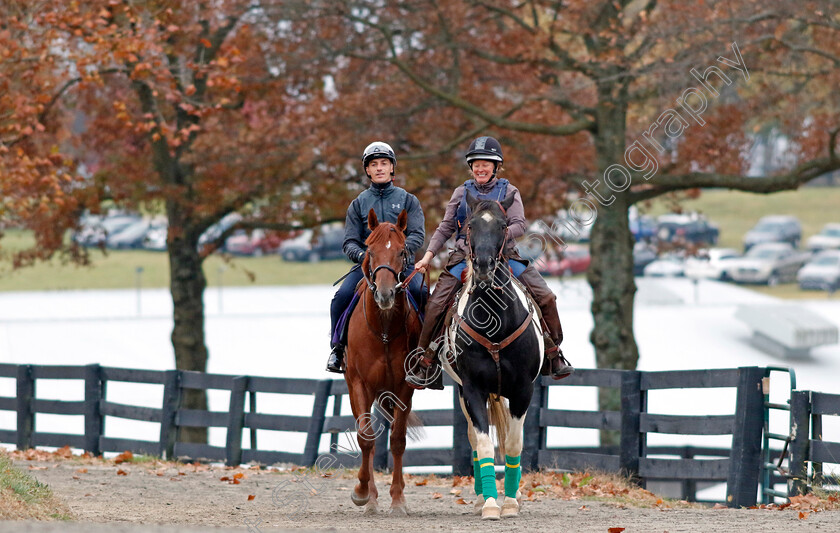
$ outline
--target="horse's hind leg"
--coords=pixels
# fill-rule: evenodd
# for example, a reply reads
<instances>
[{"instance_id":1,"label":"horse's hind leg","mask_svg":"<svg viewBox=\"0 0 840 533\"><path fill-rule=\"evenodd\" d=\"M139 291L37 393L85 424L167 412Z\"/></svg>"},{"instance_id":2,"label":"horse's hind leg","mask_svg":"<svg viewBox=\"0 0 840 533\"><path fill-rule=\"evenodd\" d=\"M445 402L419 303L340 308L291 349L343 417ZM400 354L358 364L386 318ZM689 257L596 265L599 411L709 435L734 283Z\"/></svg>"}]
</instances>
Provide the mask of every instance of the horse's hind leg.
<instances>
[{"instance_id":1,"label":"horse's hind leg","mask_svg":"<svg viewBox=\"0 0 840 533\"><path fill-rule=\"evenodd\" d=\"M509 404L511 419L505 437L506 454L505 459L505 475L504 479L505 497L501 512L501 517L513 517L518 515L520 506L518 501L519 491L519 485L521 478L521 453L523 445L523 428L528 406L532 395L523 390L521 397L511 399Z\"/></svg>"},{"instance_id":2,"label":"horse's hind leg","mask_svg":"<svg viewBox=\"0 0 840 533\"><path fill-rule=\"evenodd\" d=\"M356 420L357 438L361 450L362 460L358 475L359 482L351 494L351 499L356 506L366 505L366 514L376 513L378 504L377 500L378 494L374 481L372 466L375 440L376 436L371 415L371 408L373 401L373 396L360 384L348 387L352 410Z\"/></svg>"}]
</instances>

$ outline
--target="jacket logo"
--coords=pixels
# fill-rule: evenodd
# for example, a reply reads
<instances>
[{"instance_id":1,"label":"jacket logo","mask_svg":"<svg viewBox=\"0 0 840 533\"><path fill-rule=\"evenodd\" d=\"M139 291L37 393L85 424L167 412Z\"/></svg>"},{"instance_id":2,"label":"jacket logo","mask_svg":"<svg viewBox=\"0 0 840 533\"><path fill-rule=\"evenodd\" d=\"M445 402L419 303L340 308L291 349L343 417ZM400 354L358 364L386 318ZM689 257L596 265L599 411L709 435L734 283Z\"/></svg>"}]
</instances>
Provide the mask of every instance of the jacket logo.
<instances>
[{"instance_id":1,"label":"jacket logo","mask_svg":"<svg viewBox=\"0 0 840 533\"><path fill-rule=\"evenodd\" d=\"M392 204L392 209L398 209L400 208L400 204L398 203L396 204Z\"/></svg>"}]
</instances>

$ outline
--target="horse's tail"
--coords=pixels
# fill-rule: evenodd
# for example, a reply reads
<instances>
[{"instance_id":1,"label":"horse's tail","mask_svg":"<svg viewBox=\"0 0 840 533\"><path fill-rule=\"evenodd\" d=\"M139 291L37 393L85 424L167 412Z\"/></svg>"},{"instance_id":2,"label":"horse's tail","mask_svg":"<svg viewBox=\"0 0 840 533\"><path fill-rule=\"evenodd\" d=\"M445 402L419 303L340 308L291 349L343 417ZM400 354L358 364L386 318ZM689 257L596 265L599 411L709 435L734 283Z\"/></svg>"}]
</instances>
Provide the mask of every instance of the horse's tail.
<instances>
[{"instance_id":1,"label":"horse's tail","mask_svg":"<svg viewBox=\"0 0 840 533\"><path fill-rule=\"evenodd\" d=\"M426 436L422 420L413 412L409 412L407 419L407 436L410 441L419 441L425 438Z\"/></svg>"},{"instance_id":2,"label":"horse's tail","mask_svg":"<svg viewBox=\"0 0 840 533\"><path fill-rule=\"evenodd\" d=\"M504 404L504 400L496 394L490 394L488 412L491 424L495 426L497 434L499 451L503 459L506 454L505 441L505 435L507 434L511 419L509 411Z\"/></svg>"}]
</instances>

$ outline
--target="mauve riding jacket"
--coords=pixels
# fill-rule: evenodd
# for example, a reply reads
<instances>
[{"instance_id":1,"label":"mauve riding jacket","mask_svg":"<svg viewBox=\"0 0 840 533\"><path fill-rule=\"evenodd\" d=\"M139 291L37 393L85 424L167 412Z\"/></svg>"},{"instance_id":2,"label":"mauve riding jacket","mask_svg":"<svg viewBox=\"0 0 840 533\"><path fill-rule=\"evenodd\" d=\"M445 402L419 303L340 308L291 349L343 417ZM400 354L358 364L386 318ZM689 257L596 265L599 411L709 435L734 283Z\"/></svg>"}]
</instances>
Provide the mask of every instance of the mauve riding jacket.
<instances>
[{"instance_id":1,"label":"mauve riding jacket","mask_svg":"<svg viewBox=\"0 0 840 533\"><path fill-rule=\"evenodd\" d=\"M345 230L345 236L343 246L344 253L352 262L361 263L366 249L365 241L371 232L368 226L368 212L373 208L379 222L385 222L396 223L401 210L407 210L406 246L411 258L423 244L425 237L425 219L420 203L414 195L390 182L384 185L374 183L366 190L361 193L351 203L346 213Z\"/></svg>"},{"instance_id":2,"label":"mauve riding jacket","mask_svg":"<svg viewBox=\"0 0 840 533\"><path fill-rule=\"evenodd\" d=\"M444 217L438 226L427 249L436 256L448 239L457 232L457 211L465 193L465 185L460 185L454 191L447 205ZM524 208L519 190L510 182L507 186L507 194L514 193L514 202L507 211L508 239L505 255L509 256L514 253L515 245L515 240L525 234L526 226L526 221L524 213ZM494 187L498 178L495 177L483 185L475 184L480 193L485 194L491 191ZM467 251L464 240L460 239L456 243L456 250L466 255Z\"/></svg>"}]
</instances>

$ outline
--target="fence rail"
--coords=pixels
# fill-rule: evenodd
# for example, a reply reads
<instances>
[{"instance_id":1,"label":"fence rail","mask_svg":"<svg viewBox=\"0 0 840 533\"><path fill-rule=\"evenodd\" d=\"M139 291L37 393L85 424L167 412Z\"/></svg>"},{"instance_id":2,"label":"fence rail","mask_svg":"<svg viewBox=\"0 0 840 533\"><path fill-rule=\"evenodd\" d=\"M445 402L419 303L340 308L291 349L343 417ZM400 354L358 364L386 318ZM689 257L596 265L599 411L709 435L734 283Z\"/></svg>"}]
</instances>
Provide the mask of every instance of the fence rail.
<instances>
[{"instance_id":1,"label":"fence rail","mask_svg":"<svg viewBox=\"0 0 840 533\"><path fill-rule=\"evenodd\" d=\"M322 436L329 435L331 464L352 467L360 462L358 455L338 447L338 434L354 430L354 417L340 414L343 399L348 393L344 380L293 379L211 374L187 371L159 371L90 366L45 366L0 364L0 378L15 378L18 392L14 398L0 398L0 410L17 412L16 430L0 430L0 442L14 443L18 448L69 445L95 454L128 450L167 457L217 460L232 464L254 461L265 463L285 462L311 467L325 455L318 455ZM524 468L595 469L629 474L643 484L647 480L678 480L693 493L696 481L727 481L727 503L732 507L755 505L761 464L763 398L761 384L765 371L755 366L735 369L656 372L582 369L563 381L540 378L526 419L522 463ZM472 475L472 456L465 434L467 425L453 392L453 408L415 411L426 426L453 427L452 448L407 449L404 458L405 466L451 465L454 475ZM736 404L732 415L676 416L648 412L648 393L653 390L719 388L736 388ZM588 411L548 408L549 391L557 387L605 387L619 390L621 403L619 411ZM548 448L547 429L556 427L612 430L620 434L620 445L602 448ZM164 388L160 407L142 407L105 400L109 382L157 384ZM313 406L309 417L260 413L255 402L259 392L313 397ZM732 435L732 448L648 447L648 433L691 435ZM104 436L105 416L159 423L160 433L157 442ZM40 379L83 380L85 401L44 400L36 398L36 382ZM42 433L33 431L35 413L84 415L84 435ZM183 389L230 391L228 411L216 412L181 408ZM303 450L297 453L259 449L256 440L257 429L303 433L307 436ZM179 430L184 427L226 428L225 447L179 441ZM825 395L808 396L810 414L835 414L840 413L840 401ZM804 460L816 462L838 452L838 443L809 444ZM390 461L385 430L377 440L375 467L386 468ZM251 432L251 446L243 449L243 431ZM373 423L388 425L381 415ZM333 399L332 413L328 413L329 399Z\"/></svg>"},{"instance_id":2,"label":"fence rail","mask_svg":"<svg viewBox=\"0 0 840 533\"><path fill-rule=\"evenodd\" d=\"M808 391L794 391L791 400L791 440L790 444L791 454L790 462L791 476L789 487L789 494L807 494L814 486L823 485L823 463L840 464L840 442L823 441L822 422L823 416L840 416L840 395ZM829 484L836 485L839 481L835 479Z\"/></svg>"}]
</instances>

